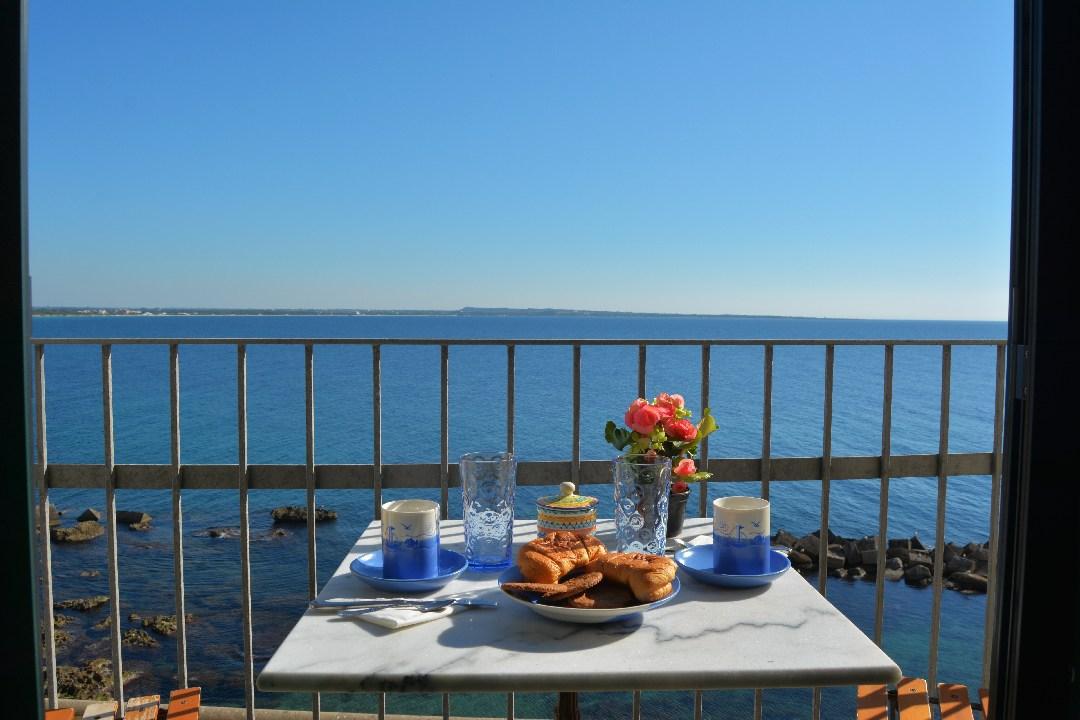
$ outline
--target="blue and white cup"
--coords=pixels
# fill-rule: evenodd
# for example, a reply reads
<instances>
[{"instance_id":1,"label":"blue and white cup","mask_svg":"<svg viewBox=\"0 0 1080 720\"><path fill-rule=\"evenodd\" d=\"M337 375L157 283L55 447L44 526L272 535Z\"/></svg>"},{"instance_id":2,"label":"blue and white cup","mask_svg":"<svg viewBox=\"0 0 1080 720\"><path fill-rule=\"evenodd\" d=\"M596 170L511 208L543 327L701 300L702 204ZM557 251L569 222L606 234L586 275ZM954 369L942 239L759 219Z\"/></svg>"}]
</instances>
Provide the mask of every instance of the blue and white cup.
<instances>
[{"instance_id":1,"label":"blue and white cup","mask_svg":"<svg viewBox=\"0 0 1080 720\"><path fill-rule=\"evenodd\" d=\"M770 530L770 503L765 499L754 497L734 496L718 498L713 501L713 563L715 573L739 575L757 575L769 572Z\"/></svg>"},{"instance_id":2,"label":"blue and white cup","mask_svg":"<svg viewBox=\"0 0 1080 720\"><path fill-rule=\"evenodd\" d=\"M436 577L439 573L439 503L427 500L398 500L384 503L381 507L383 574L386 579L420 579Z\"/></svg>"}]
</instances>

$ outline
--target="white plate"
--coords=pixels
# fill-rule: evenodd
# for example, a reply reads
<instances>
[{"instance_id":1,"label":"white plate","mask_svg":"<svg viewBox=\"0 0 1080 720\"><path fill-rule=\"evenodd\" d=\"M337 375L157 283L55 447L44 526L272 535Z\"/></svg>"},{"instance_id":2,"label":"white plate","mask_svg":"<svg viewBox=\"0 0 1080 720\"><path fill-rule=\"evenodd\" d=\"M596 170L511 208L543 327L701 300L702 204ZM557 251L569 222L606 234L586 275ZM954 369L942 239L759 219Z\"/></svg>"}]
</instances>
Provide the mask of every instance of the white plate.
<instances>
[{"instance_id":1,"label":"white plate","mask_svg":"<svg viewBox=\"0 0 1080 720\"><path fill-rule=\"evenodd\" d=\"M541 604L535 600L527 600L505 591L504 595L513 602L528 608L541 616L564 622L591 624L605 623L633 616L663 605L667 603L678 594L681 585L677 576L672 582L672 592L664 598L652 603L620 608L601 609L591 608L576 608ZM515 565L502 573L499 578L500 589L504 582L521 582L525 579Z\"/></svg>"}]
</instances>

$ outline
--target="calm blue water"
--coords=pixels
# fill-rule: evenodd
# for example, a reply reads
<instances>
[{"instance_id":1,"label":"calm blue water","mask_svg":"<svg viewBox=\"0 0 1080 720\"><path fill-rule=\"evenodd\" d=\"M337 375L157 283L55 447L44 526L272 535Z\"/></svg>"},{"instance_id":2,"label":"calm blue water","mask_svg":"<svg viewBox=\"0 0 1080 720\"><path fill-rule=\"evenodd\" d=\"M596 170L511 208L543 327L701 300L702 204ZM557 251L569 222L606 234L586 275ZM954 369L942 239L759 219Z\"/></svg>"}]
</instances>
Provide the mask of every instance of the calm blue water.
<instances>
[{"instance_id":1,"label":"calm blue water","mask_svg":"<svg viewBox=\"0 0 1080 720\"><path fill-rule=\"evenodd\" d=\"M1005 323L736 318L259 316L34 318L35 337L797 338L1003 338ZM185 563L192 684L202 684L208 704L242 704L242 662L238 542L205 537L207 527L239 525L238 495L227 491L188 491L184 497ZM303 530L281 539L260 539L271 527L269 510L281 504L304 504L303 491L254 491L250 498L256 663L265 663L300 613L306 600L306 551ZM316 461L323 464L372 462L371 356L368 348L324 346L315 353ZM382 353L384 463L439 461L439 348L386 346ZM253 463L299 463L305 460L303 347L249 347L249 460ZM187 464L236 462L235 349L205 345L181 349L182 460ZM116 460L120 463L169 463L168 348L116 346L113 356ZM55 347L46 352L49 462L102 462L100 353L96 347ZM571 349L521 346L517 349L516 452L524 460L566 459L571 454ZM450 457L469 451L504 449L506 433L505 349L458 347L450 357ZM173 613L170 503L168 492L119 491L118 507L145 510L156 518L150 533L120 532L122 613ZM752 457L761 454L762 349L716 347L711 354L711 408L721 427L710 439L710 456ZM773 456L821 454L824 348L777 347L774 367ZM839 346L836 350L833 455L880 453L883 349ZM940 350L899 346L894 361L893 454L935 453L939 434ZM614 455L601 434L606 419L619 419L636 393L636 348L585 347L582 354L582 458L607 459ZM955 347L952 362L950 448L954 453L991 451L995 352L992 347ZM981 668L984 597L944 594L939 677L977 685ZM909 675L926 673L931 591L887 584L885 649ZM339 521L318 526L318 577L323 583L371 518L369 491L319 491L317 502L340 511ZM55 595L59 599L107 592L104 541L79 546L54 546ZM889 535L934 538L935 478L894 480L890 498ZM947 538L962 543L988 536L989 477L951 478L946 516ZM701 352L694 348L649 348L647 392L681 392L698 415ZM878 481L834 482L831 494L831 528L851 536L877 532ZM773 527L804 533L819 526L820 485L808 483L773 483ZM175 644L167 639L158 650L125 649L125 668L144 673L130 688L157 692L174 683ZM873 629L873 584L830 580L829 598L869 635ZM99 610L71 625L78 640L60 653L60 664L108 654L108 634L89 626L105 615ZM766 717L808 717L809 691L773 691L766 694ZM745 717L753 702L751 693L707 693L707 717ZM692 706L688 693L656 693L645 702L645 717L684 716ZM51 495L60 509L76 515L86 507L103 508L103 491L55 491ZM504 696L454 696L455 714L504 714ZM390 712L438 713L442 707L434 696L391 696ZM616 693L589 702L596 717L628 715L630 696ZM853 690L825 691L826 718L853 716ZM521 695L518 700L519 717L549 717L552 696ZM324 695L323 708L374 710L374 697ZM258 706L307 707L308 697L257 693ZM758 494L757 483L713 484L709 494ZM547 489L519 490L518 516L532 516L532 500ZM602 515L612 515L609 488L598 486ZM460 498L452 492L451 515L460 514ZM406 493L437 499L437 491Z\"/></svg>"}]
</instances>

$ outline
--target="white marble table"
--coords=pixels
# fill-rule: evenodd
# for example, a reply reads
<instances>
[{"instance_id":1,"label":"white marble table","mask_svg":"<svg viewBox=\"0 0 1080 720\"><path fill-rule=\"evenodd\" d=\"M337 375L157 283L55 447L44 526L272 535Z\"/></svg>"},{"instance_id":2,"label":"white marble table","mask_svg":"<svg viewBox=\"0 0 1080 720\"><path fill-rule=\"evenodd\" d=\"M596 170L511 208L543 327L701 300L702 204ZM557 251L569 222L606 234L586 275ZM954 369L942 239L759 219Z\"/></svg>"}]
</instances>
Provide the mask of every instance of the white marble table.
<instances>
[{"instance_id":1,"label":"white marble table","mask_svg":"<svg viewBox=\"0 0 1080 720\"><path fill-rule=\"evenodd\" d=\"M470 591L502 601L496 610L474 609L397 631L298 607L299 620L258 677L257 687L264 691L490 692L731 689L895 683L902 675L896 664L793 569L765 589L729 590L702 584L680 573L683 589L672 602L630 620L601 625L566 624L544 618L502 598L494 575L467 572L434 595ZM384 596L350 575L348 565L359 553L379 548L379 526L370 525L320 593L319 598ZM460 521L442 522L443 543L459 551L464 541ZM518 520L515 527L516 546L535 537L535 522ZM683 538L709 532L710 519L687 519ZM599 536L612 548L611 521L601 522Z\"/></svg>"}]
</instances>

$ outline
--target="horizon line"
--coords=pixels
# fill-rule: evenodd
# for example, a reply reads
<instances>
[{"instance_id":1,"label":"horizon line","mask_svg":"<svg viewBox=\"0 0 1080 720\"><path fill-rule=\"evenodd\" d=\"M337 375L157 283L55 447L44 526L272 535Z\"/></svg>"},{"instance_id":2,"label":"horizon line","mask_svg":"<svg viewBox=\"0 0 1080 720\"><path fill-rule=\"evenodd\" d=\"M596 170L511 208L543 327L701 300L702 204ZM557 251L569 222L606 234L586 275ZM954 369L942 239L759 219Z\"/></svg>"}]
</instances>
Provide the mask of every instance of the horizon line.
<instances>
[{"instance_id":1,"label":"horizon line","mask_svg":"<svg viewBox=\"0 0 1080 720\"><path fill-rule=\"evenodd\" d=\"M765 313L683 313L553 308L524 308L467 306L457 309L376 309L354 308L271 308L215 307L89 306L45 305L31 308L31 315L40 317L57 316L93 317L98 316L131 317L160 316L306 316L555 316L614 316L647 317L722 318L818 320L921 322L968 322L999 323L1008 322L1007 318L1000 319L928 318L824 316L792 315Z\"/></svg>"}]
</instances>

